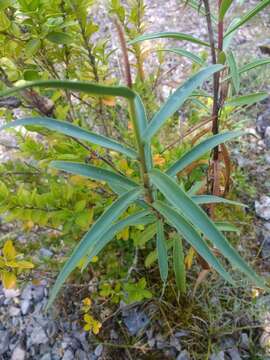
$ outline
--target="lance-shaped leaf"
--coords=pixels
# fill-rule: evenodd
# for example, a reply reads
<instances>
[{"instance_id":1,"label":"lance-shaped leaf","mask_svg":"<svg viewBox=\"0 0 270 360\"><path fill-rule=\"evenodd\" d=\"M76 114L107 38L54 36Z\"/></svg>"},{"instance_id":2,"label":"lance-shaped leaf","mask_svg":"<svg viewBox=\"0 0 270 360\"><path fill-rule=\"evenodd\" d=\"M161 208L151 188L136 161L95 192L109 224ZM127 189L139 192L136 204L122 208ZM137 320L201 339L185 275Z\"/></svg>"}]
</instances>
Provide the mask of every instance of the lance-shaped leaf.
<instances>
[{"instance_id":1,"label":"lance-shaped leaf","mask_svg":"<svg viewBox=\"0 0 270 360\"><path fill-rule=\"evenodd\" d=\"M152 214L148 211L141 211L135 214L131 215L120 221L112 225L106 232L95 244L87 253L87 259L82 268L82 272L91 261L93 257L98 255L101 250L110 242L117 233L130 226L141 225L147 225L152 223L156 221L156 217Z\"/></svg>"},{"instance_id":2,"label":"lance-shaped leaf","mask_svg":"<svg viewBox=\"0 0 270 360\"><path fill-rule=\"evenodd\" d=\"M177 287L180 292L180 294L185 295L186 291L186 274L184 260L184 253L183 248L182 241L181 237L177 236L176 235L174 239L173 250L173 265Z\"/></svg>"},{"instance_id":3,"label":"lance-shaped leaf","mask_svg":"<svg viewBox=\"0 0 270 360\"><path fill-rule=\"evenodd\" d=\"M266 92L257 92L259 93L254 93L252 94L235 97L229 99L225 102L225 106L242 106L251 105L261 101L269 97L269 94Z\"/></svg>"},{"instance_id":4,"label":"lance-shaped leaf","mask_svg":"<svg viewBox=\"0 0 270 360\"><path fill-rule=\"evenodd\" d=\"M201 58L193 53L182 48L168 48L163 49L159 49L155 51L161 51L170 52L188 58L194 62L200 65L204 65L205 61Z\"/></svg>"},{"instance_id":5,"label":"lance-shaped leaf","mask_svg":"<svg viewBox=\"0 0 270 360\"><path fill-rule=\"evenodd\" d=\"M239 69L239 73L241 74L256 68L262 66L270 64L270 59L268 58L263 58L265 59L261 59L255 60L247 64L246 64Z\"/></svg>"},{"instance_id":6,"label":"lance-shaped leaf","mask_svg":"<svg viewBox=\"0 0 270 360\"><path fill-rule=\"evenodd\" d=\"M197 204L206 204L217 203L221 203L238 206L245 207L247 207L247 205L234 201L230 200L220 197L212 195L191 195L191 199ZM190 196L190 193L189 194Z\"/></svg>"},{"instance_id":7,"label":"lance-shaped leaf","mask_svg":"<svg viewBox=\"0 0 270 360\"><path fill-rule=\"evenodd\" d=\"M237 65L236 60L232 51L228 51L227 54L226 58L230 69L230 73L232 81L235 91L236 94L238 94L240 87L240 78L238 69Z\"/></svg>"},{"instance_id":8,"label":"lance-shaped leaf","mask_svg":"<svg viewBox=\"0 0 270 360\"><path fill-rule=\"evenodd\" d=\"M227 31L224 36L226 38L229 34L237 29L248 21L256 15L267 6L270 4L270 0L262 0L253 8L241 17L237 23L228 30Z\"/></svg>"},{"instance_id":9,"label":"lance-shaped leaf","mask_svg":"<svg viewBox=\"0 0 270 360\"><path fill-rule=\"evenodd\" d=\"M239 234L240 236L240 229L235 226L227 222L220 221L216 221L215 224L218 229L223 232L235 232Z\"/></svg>"},{"instance_id":10,"label":"lance-shaped leaf","mask_svg":"<svg viewBox=\"0 0 270 360\"><path fill-rule=\"evenodd\" d=\"M143 136L143 140L146 142L150 141L151 139L160 128L164 124L166 120L174 114L188 98L196 88L202 85L205 80L216 72L221 70L223 67L223 65L216 64L218 65L211 65L201 70L193 76L182 85L169 97L165 103L155 115L148 126Z\"/></svg>"},{"instance_id":11,"label":"lance-shaped leaf","mask_svg":"<svg viewBox=\"0 0 270 360\"><path fill-rule=\"evenodd\" d=\"M21 126L34 125L44 127L50 130L56 131L62 134L66 135L98 145L109 149L114 150L134 159L136 159L137 155L136 151L130 148L124 146L116 141L106 137L89 131L65 121L56 120L52 118L42 117L37 117L33 118L25 118L16 120L5 125L0 127L0 131L6 129Z\"/></svg>"},{"instance_id":12,"label":"lance-shaped leaf","mask_svg":"<svg viewBox=\"0 0 270 360\"><path fill-rule=\"evenodd\" d=\"M191 199L177 184L172 178L158 170L152 170L150 173L150 177L152 182L163 194L170 203L185 216L185 218L189 221L200 231L219 249L223 256L227 258L231 263L234 266L244 273L248 277L259 287L265 288L265 281L257 275L249 266L231 245L228 241L217 228L212 221L200 207L194 202Z\"/></svg>"},{"instance_id":13,"label":"lance-shaped leaf","mask_svg":"<svg viewBox=\"0 0 270 360\"><path fill-rule=\"evenodd\" d=\"M188 34L177 32L157 32L159 33L154 33L142 35L137 37L133 40L129 42L129 45L131 45L148 40L151 40L163 38L169 38L184 41L182 40L205 46L210 46L209 43L203 41L192 36Z\"/></svg>"},{"instance_id":14,"label":"lance-shaped leaf","mask_svg":"<svg viewBox=\"0 0 270 360\"><path fill-rule=\"evenodd\" d=\"M234 282L230 275L227 272L219 261L213 254L206 243L201 237L191 224L179 213L174 209L165 203L160 201L156 201L153 206L157 210L163 215L168 223L174 227L197 252L228 282L233 284Z\"/></svg>"},{"instance_id":15,"label":"lance-shaped leaf","mask_svg":"<svg viewBox=\"0 0 270 360\"><path fill-rule=\"evenodd\" d=\"M106 232L115 220L125 211L127 207L137 199L140 193L141 189L136 189L128 192L123 195L114 202L99 218L81 240L75 248L59 274L51 292L47 307L48 309L56 297L61 287L67 278L70 274L75 268L79 262L95 244Z\"/></svg>"},{"instance_id":16,"label":"lance-shaped leaf","mask_svg":"<svg viewBox=\"0 0 270 360\"><path fill-rule=\"evenodd\" d=\"M166 172L169 176L175 176L178 172L182 171L185 167L197 160L209 151L218 145L230 140L245 134L241 131L232 131L218 134L206 139L197 145L187 152L169 168Z\"/></svg>"},{"instance_id":17,"label":"lance-shaped leaf","mask_svg":"<svg viewBox=\"0 0 270 360\"><path fill-rule=\"evenodd\" d=\"M105 181L109 183L111 182L117 184L122 187L129 190L139 185L127 177L121 175L109 170L94 166L82 163L71 162L65 161L52 161L49 166L53 168L68 172L69 173L76 174L82 176L91 178L95 180Z\"/></svg>"},{"instance_id":18,"label":"lance-shaped leaf","mask_svg":"<svg viewBox=\"0 0 270 360\"><path fill-rule=\"evenodd\" d=\"M161 278L164 283L167 281L168 273L168 260L167 249L165 239L164 228L162 220L157 221L157 232L156 239L157 247L158 261L160 274Z\"/></svg>"},{"instance_id":19,"label":"lance-shaped leaf","mask_svg":"<svg viewBox=\"0 0 270 360\"><path fill-rule=\"evenodd\" d=\"M233 1L234 0L222 0L221 3L219 10L219 20L222 21L223 21L224 17L226 13L229 9Z\"/></svg>"},{"instance_id":20,"label":"lance-shaped leaf","mask_svg":"<svg viewBox=\"0 0 270 360\"><path fill-rule=\"evenodd\" d=\"M8 96L29 88L35 87L46 88L54 88L71 90L75 92L83 92L95 96L103 97L106 96L116 96L123 97L129 99L134 99L137 94L128 88L120 86L108 86L96 84L89 82L74 80L39 80L37 81L26 82L25 84L15 87L0 92L0 97L4 96Z\"/></svg>"}]
</instances>

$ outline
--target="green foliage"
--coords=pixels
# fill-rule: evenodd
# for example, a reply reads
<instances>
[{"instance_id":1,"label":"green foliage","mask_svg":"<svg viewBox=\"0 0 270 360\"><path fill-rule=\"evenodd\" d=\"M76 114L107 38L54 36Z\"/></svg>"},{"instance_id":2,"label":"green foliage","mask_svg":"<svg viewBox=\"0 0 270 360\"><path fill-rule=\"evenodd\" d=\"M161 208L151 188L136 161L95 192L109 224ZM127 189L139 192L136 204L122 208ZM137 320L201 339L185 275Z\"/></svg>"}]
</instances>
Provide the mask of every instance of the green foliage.
<instances>
[{"instance_id":1,"label":"green foliage","mask_svg":"<svg viewBox=\"0 0 270 360\"><path fill-rule=\"evenodd\" d=\"M179 88L174 91L160 108L153 89L158 79L158 71L146 78L143 65L146 54L142 43L146 40L165 38L191 42L209 49L210 44L187 34L172 32L145 34L145 5L143 1L132 0L128 8L119 0L111 0L110 10L124 29L129 41L129 49L135 56L136 78L132 89L120 86L108 68L110 51L105 40L95 40L99 28L91 15L93 0L59 2L48 0L44 1L6 1L0 4L0 68L3 78L1 96L20 95L23 102L34 110L27 109L25 118L13 121L11 112L6 113L7 123L1 130L24 126L27 134L16 133L21 153L28 161L9 162L0 168L1 175L7 174L0 183L0 210L8 221L20 220L28 231L35 225L61 230L64 241L73 248L52 289L48 307L52 304L66 279L75 269L83 271L98 254L115 238L113 250L121 243L132 244L147 255L144 263L149 266L157 260L162 281L166 284L169 274L169 265L173 267L177 286L182 296L187 292L186 279L184 238L228 283L236 284L212 247L216 247L225 258L258 286L265 288L265 283L246 263L221 232L237 232L236 228L227 222L212 221L200 205L223 203L230 205L240 204L214 195L197 195L202 186L203 169L208 153L218 146L243 134L239 131L227 131L211 136L196 144L197 139L190 144L186 143L167 152L158 132L167 124L165 137L173 138L178 111L184 106L193 110L189 123L194 126L202 119L202 113L208 116L214 97L200 88L206 80L229 69L223 80L227 81L229 97L222 112L223 117L230 113L232 107L252 104L265 98L266 92L236 96L240 92L241 74L270 62L265 59L239 67L236 56L229 49L230 39L234 32L267 5L270 1L263 1L239 20L231 24L225 36L227 47L219 53L219 63L200 69L206 63L204 55L200 56L178 47L158 51L159 60L162 65L164 50L193 60L193 73ZM105 283L99 287L99 295L117 303L122 299L129 304L151 298L152 294L146 287L145 277L136 281ZM85 327L96 334L101 324L89 314L85 313ZM218 20L224 19L232 2L222 0ZM190 5L203 12L197 1L189 1ZM151 239L157 240L155 250ZM41 138L33 136L36 131Z\"/></svg>"}]
</instances>

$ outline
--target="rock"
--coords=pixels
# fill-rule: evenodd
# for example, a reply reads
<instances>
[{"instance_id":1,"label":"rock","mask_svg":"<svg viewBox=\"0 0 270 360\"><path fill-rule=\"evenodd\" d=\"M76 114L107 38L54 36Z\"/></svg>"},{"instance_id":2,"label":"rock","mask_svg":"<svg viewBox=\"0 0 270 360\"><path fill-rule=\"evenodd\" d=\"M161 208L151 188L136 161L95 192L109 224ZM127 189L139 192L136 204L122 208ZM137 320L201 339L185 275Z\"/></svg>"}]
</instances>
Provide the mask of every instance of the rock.
<instances>
[{"instance_id":1,"label":"rock","mask_svg":"<svg viewBox=\"0 0 270 360\"><path fill-rule=\"evenodd\" d=\"M268 126L265 131L264 135L265 139L265 144L267 149L270 149L270 126Z\"/></svg>"},{"instance_id":2,"label":"rock","mask_svg":"<svg viewBox=\"0 0 270 360\"><path fill-rule=\"evenodd\" d=\"M245 333L241 333L240 340L240 347L245 350L249 350L249 338L247 334Z\"/></svg>"},{"instance_id":3,"label":"rock","mask_svg":"<svg viewBox=\"0 0 270 360\"><path fill-rule=\"evenodd\" d=\"M259 134L260 134L264 139L266 130L270 125L270 111L267 111L260 115L259 115L256 121L256 129Z\"/></svg>"},{"instance_id":4,"label":"rock","mask_svg":"<svg viewBox=\"0 0 270 360\"><path fill-rule=\"evenodd\" d=\"M228 349L227 352L230 356L231 360L240 360L242 359L239 353L237 348L230 348L232 349Z\"/></svg>"},{"instance_id":5,"label":"rock","mask_svg":"<svg viewBox=\"0 0 270 360\"><path fill-rule=\"evenodd\" d=\"M0 355L5 353L8 349L9 345L10 335L8 331L2 330L4 331L0 331Z\"/></svg>"},{"instance_id":6,"label":"rock","mask_svg":"<svg viewBox=\"0 0 270 360\"><path fill-rule=\"evenodd\" d=\"M265 195L263 195L262 197L261 195L260 201L255 201L255 208L256 214L260 217L265 220L270 220L270 197Z\"/></svg>"},{"instance_id":7,"label":"rock","mask_svg":"<svg viewBox=\"0 0 270 360\"><path fill-rule=\"evenodd\" d=\"M52 357L50 353L46 353L39 359L42 360L52 360Z\"/></svg>"},{"instance_id":8,"label":"rock","mask_svg":"<svg viewBox=\"0 0 270 360\"><path fill-rule=\"evenodd\" d=\"M190 360L190 356L187 350L184 350L182 351L181 352L177 357L176 360Z\"/></svg>"},{"instance_id":9,"label":"rock","mask_svg":"<svg viewBox=\"0 0 270 360\"><path fill-rule=\"evenodd\" d=\"M211 355L209 360L225 360L225 353L222 351L218 352L220 353L214 354Z\"/></svg>"},{"instance_id":10,"label":"rock","mask_svg":"<svg viewBox=\"0 0 270 360\"><path fill-rule=\"evenodd\" d=\"M19 346L20 347L16 347L13 352L11 358L11 360L24 360L26 357L26 352L23 348Z\"/></svg>"},{"instance_id":11,"label":"rock","mask_svg":"<svg viewBox=\"0 0 270 360\"><path fill-rule=\"evenodd\" d=\"M20 294L20 290L18 289L5 289L4 287L3 291L6 298L9 299L15 298L19 296Z\"/></svg>"},{"instance_id":12,"label":"rock","mask_svg":"<svg viewBox=\"0 0 270 360\"><path fill-rule=\"evenodd\" d=\"M29 314L27 313L29 312L31 307L31 303L30 300L26 299L24 300L22 300L21 303L21 311L23 315Z\"/></svg>"},{"instance_id":13,"label":"rock","mask_svg":"<svg viewBox=\"0 0 270 360\"><path fill-rule=\"evenodd\" d=\"M46 344L49 340L45 332L41 326L35 326L33 330L30 337L31 342L33 345Z\"/></svg>"},{"instance_id":14,"label":"rock","mask_svg":"<svg viewBox=\"0 0 270 360\"><path fill-rule=\"evenodd\" d=\"M178 338L174 336L171 336L170 339L170 346L174 347L179 353L181 350L181 346L180 342Z\"/></svg>"},{"instance_id":15,"label":"rock","mask_svg":"<svg viewBox=\"0 0 270 360\"><path fill-rule=\"evenodd\" d=\"M64 354L62 358L62 360L74 360L74 356L73 352L69 349L67 349Z\"/></svg>"},{"instance_id":16,"label":"rock","mask_svg":"<svg viewBox=\"0 0 270 360\"><path fill-rule=\"evenodd\" d=\"M9 315L13 317L18 316L20 313L20 308L13 306L12 305L9 309Z\"/></svg>"},{"instance_id":17,"label":"rock","mask_svg":"<svg viewBox=\"0 0 270 360\"><path fill-rule=\"evenodd\" d=\"M32 295L33 293L33 298L35 301L36 302L40 302L44 297L44 287L42 286L38 286L34 288L33 287Z\"/></svg>"},{"instance_id":18,"label":"rock","mask_svg":"<svg viewBox=\"0 0 270 360\"><path fill-rule=\"evenodd\" d=\"M125 310L123 313L123 317L124 323L128 329L128 330L131 335L135 335L136 334L141 330L149 323L149 319L143 311L139 311L138 309L134 308L129 310Z\"/></svg>"},{"instance_id":19,"label":"rock","mask_svg":"<svg viewBox=\"0 0 270 360\"><path fill-rule=\"evenodd\" d=\"M94 353L97 357L101 356L101 355L103 351L103 345L101 344L99 344L96 348L94 352Z\"/></svg>"},{"instance_id":20,"label":"rock","mask_svg":"<svg viewBox=\"0 0 270 360\"><path fill-rule=\"evenodd\" d=\"M75 354L75 359L78 360L88 360L88 356L83 350L79 349L78 349Z\"/></svg>"},{"instance_id":21,"label":"rock","mask_svg":"<svg viewBox=\"0 0 270 360\"><path fill-rule=\"evenodd\" d=\"M21 299L29 300L32 299L32 285L30 284L26 286L23 290L21 294Z\"/></svg>"},{"instance_id":22,"label":"rock","mask_svg":"<svg viewBox=\"0 0 270 360\"><path fill-rule=\"evenodd\" d=\"M40 251L40 255L41 257L50 258L53 256L53 252L48 249L44 248L41 248Z\"/></svg>"},{"instance_id":23,"label":"rock","mask_svg":"<svg viewBox=\"0 0 270 360\"><path fill-rule=\"evenodd\" d=\"M119 337L117 333L113 328L110 332L110 338L113 340L117 340Z\"/></svg>"}]
</instances>

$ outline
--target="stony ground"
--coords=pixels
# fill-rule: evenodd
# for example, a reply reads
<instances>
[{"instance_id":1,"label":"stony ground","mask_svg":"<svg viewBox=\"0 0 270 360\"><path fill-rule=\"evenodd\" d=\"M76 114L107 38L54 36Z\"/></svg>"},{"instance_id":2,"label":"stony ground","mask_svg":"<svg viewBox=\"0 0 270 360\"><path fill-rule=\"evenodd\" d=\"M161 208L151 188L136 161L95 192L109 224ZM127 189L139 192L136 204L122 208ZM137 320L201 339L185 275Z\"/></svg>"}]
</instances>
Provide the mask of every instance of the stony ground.
<instances>
[{"instance_id":1,"label":"stony ground","mask_svg":"<svg viewBox=\"0 0 270 360\"><path fill-rule=\"evenodd\" d=\"M70 360L75 359L82 360L111 359L109 351L111 344L118 344L119 334L112 329L108 340L109 344L99 344L95 338L84 332L76 317L68 317L62 316L64 312L59 309L57 313L51 312L47 315L44 310L48 294L49 282L44 279L37 285L27 284L19 291L6 291L0 286L0 359L7 360ZM256 249L260 249L256 253L262 271L269 276L270 240L270 183L269 178L270 172L270 115L269 110L270 104L265 104L258 108L262 115L258 118L257 122L251 121L250 128L259 135L242 148L234 150L234 157L249 176L250 181L257 189L256 201L251 200L251 205L255 210L258 216L254 220ZM130 336L138 336L138 345L144 354L151 354L141 359L163 359L192 360L192 356L186 348L184 339L190 335L184 329L177 331L169 336L165 337L153 328L148 312L137 306L129 308L124 306L119 309L117 316ZM173 0L164 2L147 0L147 18L149 22L148 31L155 31L174 30L187 32L205 39L207 35L203 19L198 20L198 16L187 8L179 7L179 1ZM240 31L235 41L235 45L240 54L248 53L255 57L259 52L257 46L254 46L254 37L259 41L263 42L267 32L269 35L269 13L259 19L250 26ZM233 336L224 337L217 354L209 354L209 360L229 360L250 359L250 342L247 332L243 331L236 340ZM262 301L262 309L260 317L255 319L255 324L261 324L260 346L265 348L270 338L270 300L267 296ZM168 56L167 66L169 70L176 67L164 81L163 86L169 90L179 82L185 74L187 62L180 63L174 56ZM0 147L0 162L5 160L13 154L11 149L5 146ZM117 352L114 358L125 359L135 359L128 349L123 348L121 354L117 358ZM0 143L16 146L8 135L1 135ZM11 229L4 224L0 229L0 236L1 240ZM146 61L146 65L149 71L156 62L154 55ZM101 1L98 17L105 12L105 6ZM47 256L51 256L50 249L43 249ZM247 1L248 5L254 5L257 1ZM257 88L262 87L266 84L262 81ZM193 45L188 46L190 50L197 48ZM266 355L260 359L270 359ZM257 117L256 110L253 117ZM156 354L159 349L159 355L150 355Z\"/></svg>"}]
</instances>

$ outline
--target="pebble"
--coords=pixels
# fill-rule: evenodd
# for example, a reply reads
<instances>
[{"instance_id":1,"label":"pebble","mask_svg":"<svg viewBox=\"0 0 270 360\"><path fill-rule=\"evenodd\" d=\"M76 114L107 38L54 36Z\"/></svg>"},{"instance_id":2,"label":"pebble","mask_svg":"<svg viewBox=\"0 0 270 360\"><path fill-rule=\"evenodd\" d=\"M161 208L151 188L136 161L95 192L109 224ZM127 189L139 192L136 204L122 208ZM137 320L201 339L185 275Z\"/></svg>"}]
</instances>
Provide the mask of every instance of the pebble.
<instances>
[{"instance_id":1,"label":"pebble","mask_svg":"<svg viewBox=\"0 0 270 360\"><path fill-rule=\"evenodd\" d=\"M31 306L31 302L27 299L23 300L22 300L20 305L21 307L21 311L23 315L29 314L28 313L30 310Z\"/></svg>"},{"instance_id":2,"label":"pebble","mask_svg":"<svg viewBox=\"0 0 270 360\"><path fill-rule=\"evenodd\" d=\"M101 355L103 351L103 345L101 344L99 344L96 348L94 352L94 353L97 357L101 356Z\"/></svg>"},{"instance_id":3,"label":"pebble","mask_svg":"<svg viewBox=\"0 0 270 360\"><path fill-rule=\"evenodd\" d=\"M209 360L225 360L225 355L224 351L221 351L216 354L213 354L211 355Z\"/></svg>"},{"instance_id":4,"label":"pebble","mask_svg":"<svg viewBox=\"0 0 270 360\"><path fill-rule=\"evenodd\" d=\"M64 354L62 360L74 360L74 356L73 352L69 349L67 349Z\"/></svg>"},{"instance_id":5,"label":"pebble","mask_svg":"<svg viewBox=\"0 0 270 360\"><path fill-rule=\"evenodd\" d=\"M41 326L36 326L33 330L30 337L31 342L33 345L46 344L48 341L49 340L45 332Z\"/></svg>"},{"instance_id":6,"label":"pebble","mask_svg":"<svg viewBox=\"0 0 270 360\"><path fill-rule=\"evenodd\" d=\"M21 311L20 308L13 306L12 305L9 309L9 315L13 317L17 316L19 315Z\"/></svg>"},{"instance_id":7,"label":"pebble","mask_svg":"<svg viewBox=\"0 0 270 360\"><path fill-rule=\"evenodd\" d=\"M257 215L261 218L265 220L270 220L270 197L265 195L262 195L259 201L255 201L255 210Z\"/></svg>"},{"instance_id":8,"label":"pebble","mask_svg":"<svg viewBox=\"0 0 270 360\"><path fill-rule=\"evenodd\" d=\"M45 248L41 248L39 252L41 257L50 258L53 256L53 252L50 250Z\"/></svg>"},{"instance_id":9,"label":"pebble","mask_svg":"<svg viewBox=\"0 0 270 360\"><path fill-rule=\"evenodd\" d=\"M50 353L46 353L39 359L42 360L52 360L51 354Z\"/></svg>"},{"instance_id":10,"label":"pebble","mask_svg":"<svg viewBox=\"0 0 270 360\"><path fill-rule=\"evenodd\" d=\"M240 337L240 347L245 350L249 350L249 339L248 334L244 333L242 333Z\"/></svg>"},{"instance_id":11,"label":"pebble","mask_svg":"<svg viewBox=\"0 0 270 360\"><path fill-rule=\"evenodd\" d=\"M146 314L142 311L141 311L136 308L133 308L129 310L124 310L122 316L123 314L123 320L130 334L133 335L137 334L140 331L147 326L150 321Z\"/></svg>"},{"instance_id":12,"label":"pebble","mask_svg":"<svg viewBox=\"0 0 270 360\"><path fill-rule=\"evenodd\" d=\"M232 360L240 360L242 359L237 348L230 348L232 349L228 349L227 352L230 355L231 359Z\"/></svg>"},{"instance_id":13,"label":"pebble","mask_svg":"<svg viewBox=\"0 0 270 360\"><path fill-rule=\"evenodd\" d=\"M5 353L8 349L9 345L10 335L8 331L2 330L4 331L0 331L0 355Z\"/></svg>"},{"instance_id":14,"label":"pebble","mask_svg":"<svg viewBox=\"0 0 270 360\"><path fill-rule=\"evenodd\" d=\"M19 346L20 347L16 347L13 352L11 358L11 360L24 360L26 357L26 352L23 348Z\"/></svg>"},{"instance_id":15,"label":"pebble","mask_svg":"<svg viewBox=\"0 0 270 360\"><path fill-rule=\"evenodd\" d=\"M177 357L176 360L190 360L190 356L187 350L184 350L182 351L181 352Z\"/></svg>"}]
</instances>

